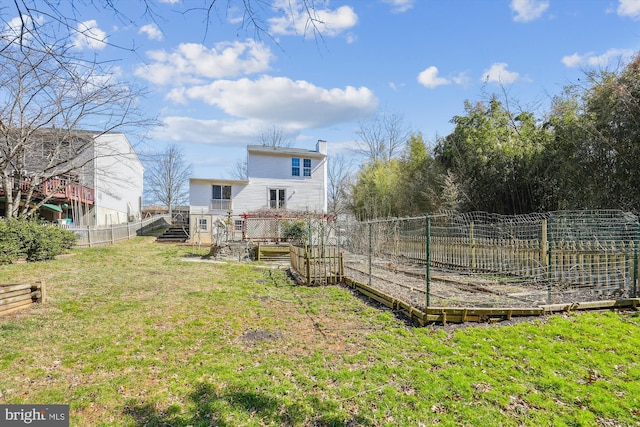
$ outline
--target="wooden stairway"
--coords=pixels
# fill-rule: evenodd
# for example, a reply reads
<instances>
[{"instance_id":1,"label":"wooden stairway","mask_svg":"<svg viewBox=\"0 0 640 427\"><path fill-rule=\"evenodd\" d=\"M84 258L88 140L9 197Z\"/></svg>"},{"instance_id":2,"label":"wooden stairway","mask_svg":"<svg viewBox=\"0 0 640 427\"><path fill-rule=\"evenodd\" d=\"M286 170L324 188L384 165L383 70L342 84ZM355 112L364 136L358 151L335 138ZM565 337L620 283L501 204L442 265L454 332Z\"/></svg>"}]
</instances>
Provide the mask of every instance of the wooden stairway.
<instances>
[{"instance_id":1,"label":"wooden stairway","mask_svg":"<svg viewBox=\"0 0 640 427\"><path fill-rule=\"evenodd\" d=\"M163 243L183 243L187 241L189 237L188 234L188 226L180 224L178 225L174 224L167 229L163 234L157 237L156 242Z\"/></svg>"}]
</instances>

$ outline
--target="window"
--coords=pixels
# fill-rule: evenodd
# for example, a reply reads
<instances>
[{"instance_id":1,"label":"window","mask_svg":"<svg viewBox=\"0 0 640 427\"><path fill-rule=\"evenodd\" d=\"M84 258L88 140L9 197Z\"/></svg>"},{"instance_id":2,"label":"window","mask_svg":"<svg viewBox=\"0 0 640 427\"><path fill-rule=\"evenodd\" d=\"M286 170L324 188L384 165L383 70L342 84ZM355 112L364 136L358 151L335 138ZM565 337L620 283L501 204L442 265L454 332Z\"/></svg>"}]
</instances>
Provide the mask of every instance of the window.
<instances>
[{"instance_id":1,"label":"window","mask_svg":"<svg viewBox=\"0 0 640 427\"><path fill-rule=\"evenodd\" d=\"M286 206L285 199L286 201L286 193L285 189L269 189L269 208L276 209L285 208Z\"/></svg>"},{"instance_id":2,"label":"window","mask_svg":"<svg viewBox=\"0 0 640 427\"><path fill-rule=\"evenodd\" d=\"M292 176L300 176L300 159L298 158L292 158Z\"/></svg>"},{"instance_id":3,"label":"window","mask_svg":"<svg viewBox=\"0 0 640 427\"><path fill-rule=\"evenodd\" d=\"M303 176L307 177L311 177L311 159L303 159Z\"/></svg>"},{"instance_id":4,"label":"window","mask_svg":"<svg viewBox=\"0 0 640 427\"><path fill-rule=\"evenodd\" d=\"M242 232L242 228L243 222L242 220L235 220L234 223L234 230L237 232Z\"/></svg>"},{"instance_id":5,"label":"window","mask_svg":"<svg viewBox=\"0 0 640 427\"><path fill-rule=\"evenodd\" d=\"M212 185L212 197L211 210L223 210L227 211L231 209L231 185Z\"/></svg>"},{"instance_id":6,"label":"window","mask_svg":"<svg viewBox=\"0 0 640 427\"><path fill-rule=\"evenodd\" d=\"M301 170L300 158L292 158L292 176L301 176ZM302 168L303 176L307 177L311 177L311 159L302 159L303 161Z\"/></svg>"},{"instance_id":7,"label":"window","mask_svg":"<svg viewBox=\"0 0 640 427\"><path fill-rule=\"evenodd\" d=\"M208 231L208 219L206 218L198 218L197 227L197 231Z\"/></svg>"}]
</instances>

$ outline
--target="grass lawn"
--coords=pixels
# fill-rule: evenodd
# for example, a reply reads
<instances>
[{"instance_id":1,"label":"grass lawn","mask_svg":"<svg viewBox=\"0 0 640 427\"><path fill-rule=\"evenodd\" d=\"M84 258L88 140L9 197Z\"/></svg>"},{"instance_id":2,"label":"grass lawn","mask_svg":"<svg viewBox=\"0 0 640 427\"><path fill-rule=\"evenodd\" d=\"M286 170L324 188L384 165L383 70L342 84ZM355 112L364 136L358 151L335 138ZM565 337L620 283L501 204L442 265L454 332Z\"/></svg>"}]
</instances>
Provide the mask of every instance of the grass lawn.
<instances>
[{"instance_id":1,"label":"grass lawn","mask_svg":"<svg viewBox=\"0 0 640 427\"><path fill-rule=\"evenodd\" d=\"M311 288L292 285L284 270L270 270L257 263L212 263L183 261L185 256L193 255L190 247L156 244L152 238L141 237L113 246L73 250L72 254L49 262L0 266L0 283L18 283L44 280L48 286L49 303L0 318L0 403L70 404L71 426L427 426L431 425L506 426L640 426L640 317L639 313L592 312L549 317L516 324L467 327L409 327L387 310L376 308L338 286Z\"/></svg>"}]
</instances>

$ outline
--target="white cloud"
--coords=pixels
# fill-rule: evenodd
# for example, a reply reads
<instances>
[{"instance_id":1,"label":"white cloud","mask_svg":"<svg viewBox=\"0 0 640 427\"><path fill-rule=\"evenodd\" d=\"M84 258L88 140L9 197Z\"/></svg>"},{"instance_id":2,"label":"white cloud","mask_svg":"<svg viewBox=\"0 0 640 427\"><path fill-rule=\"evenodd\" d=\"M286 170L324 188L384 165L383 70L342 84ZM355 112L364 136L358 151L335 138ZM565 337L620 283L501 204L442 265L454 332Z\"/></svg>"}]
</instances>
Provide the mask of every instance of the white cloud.
<instances>
[{"instance_id":1,"label":"white cloud","mask_svg":"<svg viewBox=\"0 0 640 427\"><path fill-rule=\"evenodd\" d=\"M271 18L268 21L270 26L269 33L276 35L305 35L309 32L317 32L324 36L334 37L351 28L357 24L358 17L351 6L342 6L336 9L321 8L318 2L315 8L309 10L298 0L276 0L273 7L282 12L283 16Z\"/></svg>"},{"instance_id":2,"label":"white cloud","mask_svg":"<svg viewBox=\"0 0 640 427\"><path fill-rule=\"evenodd\" d=\"M36 17L35 24L31 16L27 15L22 15L22 18L16 17L12 19L7 22L5 28L2 29L2 34L12 37L17 37L30 38L30 32L36 29L37 26L44 23L44 19L42 16Z\"/></svg>"},{"instance_id":3,"label":"white cloud","mask_svg":"<svg viewBox=\"0 0 640 427\"><path fill-rule=\"evenodd\" d=\"M382 0L383 2L392 6L392 13L403 13L409 10L414 7L415 0Z\"/></svg>"},{"instance_id":4,"label":"white cloud","mask_svg":"<svg viewBox=\"0 0 640 427\"><path fill-rule=\"evenodd\" d=\"M180 141L230 147L245 147L249 144L255 144L262 132L274 125L274 122L255 119L217 119L205 120L182 116L168 116L163 121L164 126L157 128L153 133L153 137L161 140ZM295 135L307 129L297 123L283 121L277 123L278 128L282 129L289 135ZM333 143L331 152L335 152ZM225 166L230 166L227 159Z\"/></svg>"},{"instance_id":5,"label":"white cloud","mask_svg":"<svg viewBox=\"0 0 640 427\"><path fill-rule=\"evenodd\" d=\"M493 63L490 68L483 73L482 77L482 81L489 83L509 84L513 83L519 79L519 73L510 71L507 70L508 64L504 63Z\"/></svg>"},{"instance_id":6,"label":"white cloud","mask_svg":"<svg viewBox=\"0 0 640 427\"><path fill-rule=\"evenodd\" d=\"M418 75L417 79L420 84L428 88L435 88L439 86L451 84L451 81L447 79L442 77L438 77L438 69L434 66L430 66L424 70Z\"/></svg>"},{"instance_id":7,"label":"white cloud","mask_svg":"<svg viewBox=\"0 0 640 427\"><path fill-rule=\"evenodd\" d=\"M174 51L157 50L146 52L153 62L149 64L138 67L135 72L137 76L144 78L156 84L172 84L176 86L185 83L202 83L202 79L225 78L266 71L270 69L270 62L273 56L271 51L265 44L251 40L244 42L222 42L209 49L201 44L189 43L180 44Z\"/></svg>"},{"instance_id":8,"label":"white cloud","mask_svg":"<svg viewBox=\"0 0 640 427\"><path fill-rule=\"evenodd\" d=\"M571 68L581 66L585 66L599 68L605 68L610 65L617 65L611 63L615 61L625 61L633 57L634 51L630 49L617 49L613 48L606 51L605 53L598 55L591 52L581 55L577 53L563 57L561 61L567 67Z\"/></svg>"},{"instance_id":9,"label":"white cloud","mask_svg":"<svg viewBox=\"0 0 640 427\"><path fill-rule=\"evenodd\" d=\"M456 76L452 78L452 81L456 84L462 86L466 86L470 83L470 79L466 72L461 72Z\"/></svg>"},{"instance_id":10,"label":"white cloud","mask_svg":"<svg viewBox=\"0 0 640 427\"><path fill-rule=\"evenodd\" d=\"M174 101L198 100L218 107L228 115L279 124L285 127L298 129L320 127L356 119L372 113L377 109L378 101L372 91L365 87L356 88L348 86L343 89L335 88L327 89L316 86L306 81L296 81L283 77L263 76L256 80L245 78L237 80L218 80L210 84L176 89L167 94L167 99Z\"/></svg>"},{"instance_id":11,"label":"white cloud","mask_svg":"<svg viewBox=\"0 0 640 427\"><path fill-rule=\"evenodd\" d=\"M174 141L182 141L224 146L235 146L242 147L255 142L260 130L266 127L263 122L255 120L205 120L181 116L170 116L163 119L163 126L155 130L153 136L160 139Z\"/></svg>"},{"instance_id":12,"label":"white cloud","mask_svg":"<svg viewBox=\"0 0 640 427\"><path fill-rule=\"evenodd\" d=\"M632 18L640 18L640 0L619 0L619 5L617 9L618 15L623 16L628 16Z\"/></svg>"},{"instance_id":13,"label":"white cloud","mask_svg":"<svg viewBox=\"0 0 640 427\"><path fill-rule=\"evenodd\" d=\"M515 13L514 20L516 22L528 22L539 18L549 7L549 0L512 0L510 6Z\"/></svg>"},{"instance_id":14,"label":"white cloud","mask_svg":"<svg viewBox=\"0 0 640 427\"><path fill-rule=\"evenodd\" d=\"M570 67L570 68L578 66L582 63L583 59L583 56L579 55L578 53L574 53L574 54L566 56L563 57L561 61L566 67Z\"/></svg>"},{"instance_id":15,"label":"white cloud","mask_svg":"<svg viewBox=\"0 0 640 427\"><path fill-rule=\"evenodd\" d=\"M140 33L146 34L149 39L154 40L161 40L164 38L163 34L159 28L155 23L150 23L152 24L147 24L140 27L139 32Z\"/></svg>"},{"instance_id":16,"label":"white cloud","mask_svg":"<svg viewBox=\"0 0 640 427\"><path fill-rule=\"evenodd\" d=\"M73 45L78 49L91 49L100 50L105 48L107 43L107 37L105 32L99 28L96 20L89 20L78 23L76 28L76 32L73 37Z\"/></svg>"}]
</instances>

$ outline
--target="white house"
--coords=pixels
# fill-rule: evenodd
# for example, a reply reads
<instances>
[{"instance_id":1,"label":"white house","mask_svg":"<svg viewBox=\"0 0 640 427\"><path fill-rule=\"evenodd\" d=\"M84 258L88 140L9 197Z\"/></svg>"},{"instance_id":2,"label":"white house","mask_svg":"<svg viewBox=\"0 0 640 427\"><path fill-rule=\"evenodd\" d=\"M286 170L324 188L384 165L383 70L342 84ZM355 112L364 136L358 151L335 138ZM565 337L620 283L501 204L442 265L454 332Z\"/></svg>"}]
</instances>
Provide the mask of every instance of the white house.
<instances>
[{"instance_id":1,"label":"white house","mask_svg":"<svg viewBox=\"0 0 640 427\"><path fill-rule=\"evenodd\" d=\"M95 142L92 147L93 161L89 169L93 173L87 177L92 180L92 186L95 192L94 206L90 213L89 223L99 225L119 224L136 220L141 218L144 168L139 158L127 138L123 133L110 132L94 137Z\"/></svg>"},{"instance_id":2,"label":"white house","mask_svg":"<svg viewBox=\"0 0 640 427\"><path fill-rule=\"evenodd\" d=\"M295 148L270 147L259 145L251 145L247 147L247 180L237 180L190 178L190 231L191 241L203 243L211 243L221 228L227 231L231 228L233 234L230 238L237 241L240 237L243 225L243 214L263 210L271 210L275 213L282 210L323 214L327 213L327 149L325 140L317 142L315 151Z\"/></svg>"},{"instance_id":3,"label":"white house","mask_svg":"<svg viewBox=\"0 0 640 427\"><path fill-rule=\"evenodd\" d=\"M25 203L24 191L32 190L31 203L41 203L40 216L51 221L88 225L109 225L129 222L140 218L143 188L143 165L125 135L119 132L96 132L85 130L75 130L43 129L32 133L32 142L24 157L24 169L14 171L11 177L14 188L21 188L23 192L21 203ZM5 204L1 203L5 196L0 187L0 215L5 215Z\"/></svg>"}]
</instances>

